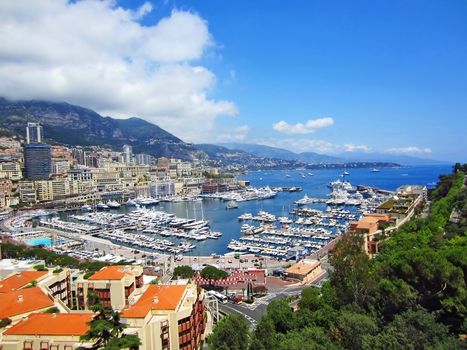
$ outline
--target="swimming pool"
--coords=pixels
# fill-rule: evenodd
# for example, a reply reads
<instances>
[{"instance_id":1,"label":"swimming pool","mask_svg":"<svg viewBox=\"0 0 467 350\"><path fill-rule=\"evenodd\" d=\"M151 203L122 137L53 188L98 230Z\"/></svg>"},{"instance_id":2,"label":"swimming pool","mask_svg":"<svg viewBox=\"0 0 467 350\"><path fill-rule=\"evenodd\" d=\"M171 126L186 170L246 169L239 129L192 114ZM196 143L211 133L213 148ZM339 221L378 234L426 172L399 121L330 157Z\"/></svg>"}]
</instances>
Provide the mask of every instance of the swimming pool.
<instances>
[{"instance_id":1,"label":"swimming pool","mask_svg":"<svg viewBox=\"0 0 467 350\"><path fill-rule=\"evenodd\" d=\"M41 246L50 247L52 243L50 238L48 237L37 237L25 241L28 245L33 246Z\"/></svg>"}]
</instances>

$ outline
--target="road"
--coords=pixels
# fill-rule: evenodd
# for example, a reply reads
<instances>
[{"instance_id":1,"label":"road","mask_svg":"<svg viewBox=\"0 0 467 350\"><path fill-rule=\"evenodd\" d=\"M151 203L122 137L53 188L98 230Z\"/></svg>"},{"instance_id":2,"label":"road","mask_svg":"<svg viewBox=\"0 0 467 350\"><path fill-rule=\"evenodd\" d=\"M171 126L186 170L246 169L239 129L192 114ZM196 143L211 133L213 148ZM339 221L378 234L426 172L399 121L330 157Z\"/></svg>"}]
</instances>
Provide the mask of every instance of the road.
<instances>
[{"instance_id":1,"label":"road","mask_svg":"<svg viewBox=\"0 0 467 350\"><path fill-rule=\"evenodd\" d=\"M247 304L248 303L234 304L229 302L225 304L219 303L219 312L226 314L232 314L237 313L243 315L253 328L256 328L257 323L266 312L268 304L272 301L292 296L301 294L302 289L308 286L298 286L296 287L286 287L280 290L270 293L265 297L251 305ZM315 286L321 286L327 275L326 274L312 284Z\"/></svg>"}]
</instances>

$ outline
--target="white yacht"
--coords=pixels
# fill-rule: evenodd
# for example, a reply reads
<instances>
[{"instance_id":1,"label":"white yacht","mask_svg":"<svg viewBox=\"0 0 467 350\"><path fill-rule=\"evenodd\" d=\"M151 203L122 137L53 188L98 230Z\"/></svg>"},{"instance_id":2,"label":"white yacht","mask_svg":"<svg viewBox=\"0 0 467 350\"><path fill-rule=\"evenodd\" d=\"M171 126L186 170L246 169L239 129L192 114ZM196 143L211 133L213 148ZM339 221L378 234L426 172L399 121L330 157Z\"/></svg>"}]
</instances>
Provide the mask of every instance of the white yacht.
<instances>
[{"instance_id":1,"label":"white yacht","mask_svg":"<svg viewBox=\"0 0 467 350\"><path fill-rule=\"evenodd\" d=\"M110 208L115 209L120 208L121 205L118 202L114 201L108 201L106 205Z\"/></svg>"},{"instance_id":2,"label":"white yacht","mask_svg":"<svg viewBox=\"0 0 467 350\"><path fill-rule=\"evenodd\" d=\"M96 205L97 209L109 209L108 205L107 205L102 202L100 202Z\"/></svg>"}]
</instances>

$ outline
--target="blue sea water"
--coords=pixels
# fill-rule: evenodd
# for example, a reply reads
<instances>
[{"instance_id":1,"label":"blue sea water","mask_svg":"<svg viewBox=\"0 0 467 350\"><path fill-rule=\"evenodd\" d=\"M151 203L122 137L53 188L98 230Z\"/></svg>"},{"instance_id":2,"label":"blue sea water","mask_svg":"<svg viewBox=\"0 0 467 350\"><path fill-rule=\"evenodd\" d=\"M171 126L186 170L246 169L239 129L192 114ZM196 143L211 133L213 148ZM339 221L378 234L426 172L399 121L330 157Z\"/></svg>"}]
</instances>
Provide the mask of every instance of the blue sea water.
<instances>
[{"instance_id":1,"label":"blue sea water","mask_svg":"<svg viewBox=\"0 0 467 350\"><path fill-rule=\"evenodd\" d=\"M199 220L203 218L209 220L212 229L223 233L222 237L217 240L209 240L193 242L197 247L189 254L195 256L208 255L212 253L223 254L228 252L227 246L231 239L236 239L241 236L240 229L242 223L238 221L237 217L244 212L250 212L256 214L260 209L278 215L287 215L294 206L294 202L306 194L311 197L324 197L331 192L327 185L332 181L341 178L342 169L317 169L302 171L268 171L252 172L242 176L241 179L249 180L253 186L262 187L266 186L277 187L287 187L298 186L304 189L300 192L279 192L276 198L258 201L239 202L239 209L226 210L226 202L212 199L195 202L169 203L163 202L155 206L155 209L173 213L180 217L190 217ZM354 169L346 170L351 174L345 178L354 185L367 185L389 190L394 190L404 184L416 184L427 185L437 182L439 175L448 173L452 171L450 166L418 166L414 167L381 168L379 172L371 172L371 169ZM124 212L134 209L122 207L118 212ZM325 209L325 204L317 204L316 209ZM170 239L178 243L179 239ZM309 171L314 176L308 176ZM306 175L303 179L302 173Z\"/></svg>"}]
</instances>

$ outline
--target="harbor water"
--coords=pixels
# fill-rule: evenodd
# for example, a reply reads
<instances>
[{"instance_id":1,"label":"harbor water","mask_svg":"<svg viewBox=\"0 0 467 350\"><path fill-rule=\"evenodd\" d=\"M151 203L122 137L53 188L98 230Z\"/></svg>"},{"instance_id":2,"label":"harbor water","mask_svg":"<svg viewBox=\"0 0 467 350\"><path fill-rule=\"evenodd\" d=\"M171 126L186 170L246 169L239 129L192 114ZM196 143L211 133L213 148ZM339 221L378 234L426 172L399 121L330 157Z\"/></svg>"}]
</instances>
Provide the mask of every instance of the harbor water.
<instances>
[{"instance_id":1,"label":"harbor water","mask_svg":"<svg viewBox=\"0 0 467 350\"><path fill-rule=\"evenodd\" d=\"M279 192L275 198L242 202L238 202L238 209L226 209L227 202L216 199L205 199L201 202L163 202L148 208L152 208L174 214L179 217L199 220L204 219L209 220L211 229L222 233L222 237L215 240L209 239L194 242L196 248L184 255L201 256L213 254L223 254L229 251L227 246L232 239L238 239L241 235L240 230L242 222L238 220L238 216L247 212L257 214L261 209L277 216L287 216L295 206L294 201L303 198L305 194L310 197L326 198L331 191L327 185L332 181L342 178L343 169L315 169L311 170L277 171L268 171L252 172L242 176L241 179L250 181L252 186L259 187L302 187L302 192ZM381 168L379 172L373 172L369 169L347 169L348 174L344 179L355 185L365 185L387 190L394 190L404 184L418 184L432 186L436 183L440 174L451 172L451 166L418 166L414 167ZM134 210L136 208L122 206L121 208L108 210L113 213L123 213ZM326 204L311 204L310 207L322 210L326 208ZM60 217L66 219L67 214L61 212ZM164 237L175 242L181 241L174 238Z\"/></svg>"}]
</instances>

